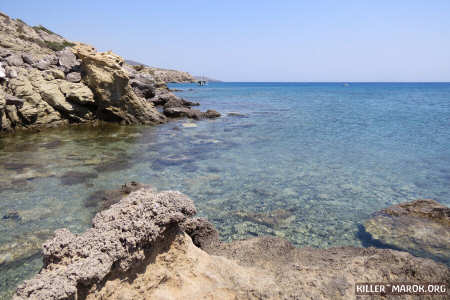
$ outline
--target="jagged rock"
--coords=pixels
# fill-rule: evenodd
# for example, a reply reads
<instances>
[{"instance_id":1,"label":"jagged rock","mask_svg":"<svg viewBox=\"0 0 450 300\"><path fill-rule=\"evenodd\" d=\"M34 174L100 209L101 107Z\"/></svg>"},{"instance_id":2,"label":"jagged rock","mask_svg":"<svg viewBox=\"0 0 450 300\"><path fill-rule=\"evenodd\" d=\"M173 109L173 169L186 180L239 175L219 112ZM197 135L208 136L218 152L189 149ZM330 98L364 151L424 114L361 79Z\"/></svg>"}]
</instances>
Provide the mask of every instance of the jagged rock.
<instances>
[{"instance_id":1,"label":"jagged rock","mask_svg":"<svg viewBox=\"0 0 450 300\"><path fill-rule=\"evenodd\" d=\"M177 192L158 192L142 189L132 193L107 209L97 214L93 220L93 227L80 235L74 235L66 229L56 230L55 237L43 245L44 267L38 275L19 286L13 299L90 299L153 299L157 300L170 299L306 299L315 300L334 299L338 300L355 299L355 282L437 282L450 285L450 271L446 266L427 259L414 257L407 253L388 249L341 247L327 249L297 248L285 240L274 237L262 237L228 243L218 242L218 234L210 223L203 219L192 218L195 213L195 207L190 199ZM433 296L433 299L446 299L447 295ZM401 299L415 299L416 296L406 296Z\"/></svg>"},{"instance_id":2,"label":"jagged rock","mask_svg":"<svg viewBox=\"0 0 450 300\"><path fill-rule=\"evenodd\" d=\"M81 74L78 72L71 72L66 75L66 80L70 82L77 83L81 81Z\"/></svg>"},{"instance_id":3,"label":"jagged rock","mask_svg":"<svg viewBox=\"0 0 450 300\"><path fill-rule=\"evenodd\" d=\"M83 292L84 287L90 288L94 284L99 284L112 272L119 271L128 271L136 264L146 259L144 249L148 249L164 236L164 234L188 218L194 215L196 211L192 201L181 193L171 191L158 193L151 190L142 189L134 192L120 202L97 214L93 220L93 227L80 235L74 235L66 229L56 230L54 238L43 245L44 269L32 279L18 287L15 299L70 299Z\"/></svg>"},{"instance_id":4,"label":"jagged rock","mask_svg":"<svg viewBox=\"0 0 450 300\"><path fill-rule=\"evenodd\" d=\"M450 264L450 208L447 207L433 200L426 199L403 203L384 209L377 213L364 224L365 229L371 236L375 240L392 247L404 250L419 256L429 257Z\"/></svg>"},{"instance_id":5,"label":"jagged rock","mask_svg":"<svg viewBox=\"0 0 450 300\"><path fill-rule=\"evenodd\" d=\"M60 90L67 100L74 103L81 105L94 105L95 103L94 96L92 92L86 85L79 83L74 83L66 81L60 81L59 86Z\"/></svg>"},{"instance_id":6,"label":"jagged rock","mask_svg":"<svg viewBox=\"0 0 450 300\"><path fill-rule=\"evenodd\" d=\"M22 21L0 14L0 82L2 91L23 100L22 105L7 105L4 99L0 99L0 132L40 127L53 127L65 124L91 122L99 120L129 124L159 124L167 121L165 115L155 108L151 100L168 93L167 85L154 75L157 69L149 68L137 68L124 64L123 59L112 53L97 53L92 47L81 44L75 44L41 26L30 27ZM176 71L167 71L175 76L186 76Z\"/></svg>"},{"instance_id":7,"label":"jagged rock","mask_svg":"<svg viewBox=\"0 0 450 300\"><path fill-rule=\"evenodd\" d=\"M5 58L6 63L10 66L22 66L24 63L22 58L21 55L15 54L13 54Z\"/></svg>"},{"instance_id":8,"label":"jagged rock","mask_svg":"<svg viewBox=\"0 0 450 300\"><path fill-rule=\"evenodd\" d=\"M146 99L151 98L155 96L155 86L151 83L145 83L141 81L134 79L129 81L131 82L130 83L133 88L133 89L137 95Z\"/></svg>"},{"instance_id":9,"label":"jagged rock","mask_svg":"<svg viewBox=\"0 0 450 300\"><path fill-rule=\"evenodd\" d=\"M209 221L203 218L196 218L190 218L181 224L180 228L190 236L194 245L204 250L209 249L214 249L220 244L218 231L214 227Z\"/></svg>"},{"instance_id":10,"label":"jagged rock","mask_svg":"<svg viewBox=\"0 0 450 300\"><path fill-rule=\"evenodd\" d=\"M82 60L81 67L86 75L84 79L86 83L94 93L98 107L97 115L101 118L108 121L115 121L127 124L139 123L150 124L162 123L166 119L152 105L136 95L129 84L129 79L122 68L123 62L122 58L110 52L100 53L97 52L91 47L81 44L75 47L76 55Z\"/></svg>"},{"instance_id":11,"label":"jagged rock","mask_svg":"<svg viewBox=\"0 0 450 300\"><path fill-rule=\"evenodd\" d=\"M73 68L79 65L79 62L78 62L76 57L70 48L69 49L68 47L63 50L56 52L56 54L58 57L58 61L60 66L63 67L65 73L66 73L70 72Z\"/></svg>"}]
</instances>

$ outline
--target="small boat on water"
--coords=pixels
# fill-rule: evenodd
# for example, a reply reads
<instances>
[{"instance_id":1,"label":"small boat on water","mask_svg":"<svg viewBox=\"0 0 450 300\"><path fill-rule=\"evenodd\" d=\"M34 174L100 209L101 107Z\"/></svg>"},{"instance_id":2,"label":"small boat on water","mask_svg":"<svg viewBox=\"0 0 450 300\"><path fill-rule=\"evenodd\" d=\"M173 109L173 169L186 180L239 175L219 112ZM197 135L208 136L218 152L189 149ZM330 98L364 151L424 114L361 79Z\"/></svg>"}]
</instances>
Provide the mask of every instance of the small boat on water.
<instances>
[{"instance_id":1,"label":"small boat on water","mask_svg":"<svg viewBox=\"0 0 450 300\"><path fill-rule=\"evenodd\" d=\"M207 85L209 83L205 80L199 80L197 81L198 85L203 86Z\"/></svg>"}]
</instances>

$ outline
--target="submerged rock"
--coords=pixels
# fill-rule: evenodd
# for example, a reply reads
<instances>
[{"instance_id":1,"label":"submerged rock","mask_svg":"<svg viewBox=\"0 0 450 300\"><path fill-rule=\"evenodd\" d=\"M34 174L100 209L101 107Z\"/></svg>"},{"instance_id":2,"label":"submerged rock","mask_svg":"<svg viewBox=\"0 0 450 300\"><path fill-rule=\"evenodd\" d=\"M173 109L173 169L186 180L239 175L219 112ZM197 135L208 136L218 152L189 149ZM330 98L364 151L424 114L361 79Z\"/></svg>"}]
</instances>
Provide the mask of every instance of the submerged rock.
<instances>
[{"instance_id":1,"label":"submerged rock","mask_svg":"<svg viewBox=\"0 0 450 300\"><path fill-rule=\"evenodd\" d=\"M65 185L72 185L84 183L90 180L98 177L97 173L82 172L74 171L69 171L62 175L60 179L62 184Z\"/></svg>"},{"instance_id":2,"label":"submerged rock","mask_svg":"<svg viewBox=\"0 0 450 300\"><path fill-rule=\"evenodd\" d=\"M42 230L34 232L28 233L19 237L13 241L4 244L0 244L0 266L2 267L30 257L36 255L41 252L41 248L44 241L48 239L52 234L50 230Z\"/></svg>"},{"instance_id":3,"label":"submerged rock","mask_svg":"<svg viewBox=\"0 0 450 300\"><path fill-rule=\"evenodd\" d=\"M407 251L415 255L433 258L450 264L450 208L447 207L433 200L418 200L410 202L402 203L382 210L376 214L364 224L364 228L371 236L374 240L395 248Z\"/></svg>"},{"instance_id":4,"label":"submerged rock","mask_svg":"<svg viewBox=\"0 0 450 300\"><path fill-rule=\"evenodd\" d=\"M111 190L97 191L92 194L83 202L86 207L96 207L99 211L107 209L112 205L118 203L122 199L129 195L132 192L144 188L151 189L151 185L143 184L133 181L122 185L120 189Z\"/></svg>"},{"instance_id":5,"label":"submerged rock","mask_svg":"<svg viewBox=\"0 0 450 300\"><path fill-rule=\"evenodd\" d=\"M43 245L44 266L40 273L18 287L14 299L173 299L343 299L355 299L355 282L439 282L448 285L450 281L450 272L447 267L427 259L417 258L407 253L386 249L343 247L326 249L296 248L283 239L272 237L262 237L229 243L223 243L218 240L218 233L207 220L193 218L196 211L193 202L181 193L171 191L158 193L153 190L142 189L132 193L107 209L97 214L93 220L93 227L80 235L73 234L66 229L56 230L56 236ZM446 299L444 294L435 299Z\"/></svg>"}]
</instances>

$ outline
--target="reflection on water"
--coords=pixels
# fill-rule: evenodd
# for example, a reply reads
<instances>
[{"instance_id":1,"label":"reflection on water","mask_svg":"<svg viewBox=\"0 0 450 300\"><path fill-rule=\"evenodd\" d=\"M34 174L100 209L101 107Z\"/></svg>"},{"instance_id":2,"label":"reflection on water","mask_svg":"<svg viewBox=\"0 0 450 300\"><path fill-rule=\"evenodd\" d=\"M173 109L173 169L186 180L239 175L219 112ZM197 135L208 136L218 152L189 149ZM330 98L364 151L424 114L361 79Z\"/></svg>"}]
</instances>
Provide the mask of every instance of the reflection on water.
<instances>
[{"instance_id":1,"label":"reflection on water","mask_svg":"<svg viewBox=\"0 0 450 300\"><path fill-rule=\"evenodd\" d=\"M300 246L328 247L342 245L363 245L358 235L359 225L373 212L390 205L422 197L431 198L450 205L449 189L450 169L449 107L450 85L377 85L363 84L344 87L338 84L212 84L207 87L179 93L184 97L201 102L205 109L211 108L225 113L223 118L192 123L184 120L156 127L136 126L123 127L110 125L96 128L82 127L48 130L33 134L24 133L0 139L0 298L4 297L21 281L37 272L41 266L39 254L40 245L57 228L65 227L74 232L82 232L88 227L95 210L92 200L101 190L114 189L129 181L148 183L161 190L170 189L180 190L193 198L201 215L209 218L218 228L224 241L267 234L283 237Z\"/></svg>"}]
</instances>

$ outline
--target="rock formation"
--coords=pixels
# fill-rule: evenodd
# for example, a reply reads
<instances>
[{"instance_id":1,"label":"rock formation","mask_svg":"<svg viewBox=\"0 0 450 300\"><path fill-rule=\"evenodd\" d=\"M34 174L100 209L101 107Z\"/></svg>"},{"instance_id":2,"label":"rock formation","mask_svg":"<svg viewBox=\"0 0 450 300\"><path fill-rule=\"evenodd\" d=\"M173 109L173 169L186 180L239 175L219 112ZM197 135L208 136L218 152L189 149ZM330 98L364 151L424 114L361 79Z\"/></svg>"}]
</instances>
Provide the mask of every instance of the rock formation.
<instances>
[{"instance_id":1,"label":"rock formation","mask_svg":"<svg viewBox=\"0 0 450 300\"><path fill-rule=\"evenodd\" d=\"M405 252L385 249L344 247L326 249L296 248L286 241L275 237L260 237L248 240L223 243L219 241L217 232L208 221L194 217L195 207L190 199L178 192L158 192L144 188L133 192L108 209L97 214L93 220L93 227L81 235L75 235L64 229L58 230L55 237L44 244L44 266L39 274L18 287L14 299L213 299L355 299L355 282L439 282L450 285L450 272L447 267L428 259L416 258ZM445 300L446 294L432 298ZM418 299L413 296L405 296L400 299ZM422 299L432 299L425 295Z\"/></svg>"},{"instance_id":2,"label":"rock formation","mask_svg":"<svg viewBox=\"0 0 450 300\"><path fill-rule=\"evenodd\" d=\"M398 204L382 210L376 214L364 224L365 229L371 236L375 240L385 245L406 251L419 256L429 257L441 261L450 265L450 208L444 206L436 201L427 199Z\"/></svg>"},{"instance_id":3,"label":"rock formation","mask_svg":"<svg viewBox=\"0 0 450 300\"><path fill-rule=\"evenodd\" d=\"M73 43L54 33L42 26L29 26L19 19L14 20L0 12L0 133L30 128L58 126L68 124L93 123L99 121L118 122L122 124L159 124L167 121L169 117L179 117L180 115L159 112L155 107L155 103L165 102L157 99L177 99L179 107L188 111L190 107L170 92L165 84L172 76L164 76L150 68L128 66L121 57L110 52L100 53L90 46L80 43ZM196 113L184 113L182 117L203 118L217 117L218 113ZM182 74L183 72L174 71L169 74ZM182 80L187 79L180 75Z\"/></svg>"},{"instance_id":4,"label":"rock formation","mask_svg":"<svg viewBox=\"0 0 450 300\"><path fill-rule=\"evenodd\" d=\"M145 70L145 72L151 75L157 82L176 83L191 83L196 81L196 78L190 74L186 72L161 68L152 67L135 61L129 60L124 60L127 64L136 68L137 69Z\"/></svg>"}]
</instances>

